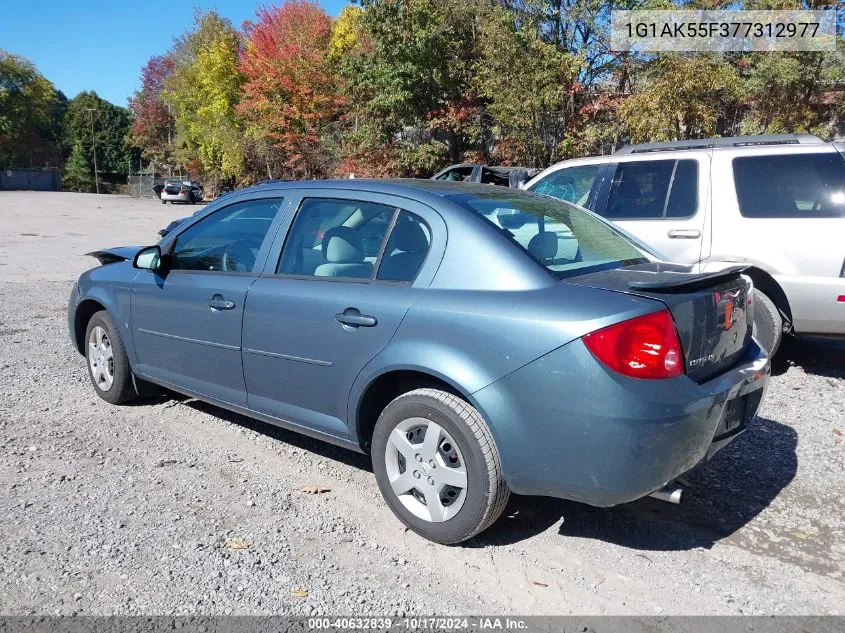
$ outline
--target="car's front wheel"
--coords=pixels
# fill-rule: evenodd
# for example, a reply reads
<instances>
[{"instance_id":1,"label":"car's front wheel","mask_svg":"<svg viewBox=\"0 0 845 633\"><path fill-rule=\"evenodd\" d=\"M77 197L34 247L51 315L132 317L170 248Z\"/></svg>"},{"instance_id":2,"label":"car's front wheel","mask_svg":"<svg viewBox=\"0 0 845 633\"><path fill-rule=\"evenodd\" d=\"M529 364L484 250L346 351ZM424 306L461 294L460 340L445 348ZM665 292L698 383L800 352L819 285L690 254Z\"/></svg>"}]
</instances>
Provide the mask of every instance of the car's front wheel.
<instances>
[{"instance_id":1,"label":"car's front wheel","mask_svg":"<svg viewBox=\"0 0 845 633\"><path fill-rule=\"evenodd\" d=\"M136 398L136 394L132 381L131 371L125 349L117 329L108 313L103 309L92 316L87 326L85 350L89 376L97 394L106 401L115 404L123 404Z\"/></svg>"},{"instance_id":2,"label":"car's front wheel","mask_svg":"<svg viewBox=\"0 0 845 633\"><path fill-rule=\"evenodd\" d=\"M479 412L467 402L449 393L437 389L425 388L405 393L394 400L384 409L375 427L372 444L373 467L380 490L390 508L404 524L425 538L442 544L454 544L471 538L489 527L502 514L510 493L503 476L498 451L489 428Z\"/></svg>"}]
</instances>

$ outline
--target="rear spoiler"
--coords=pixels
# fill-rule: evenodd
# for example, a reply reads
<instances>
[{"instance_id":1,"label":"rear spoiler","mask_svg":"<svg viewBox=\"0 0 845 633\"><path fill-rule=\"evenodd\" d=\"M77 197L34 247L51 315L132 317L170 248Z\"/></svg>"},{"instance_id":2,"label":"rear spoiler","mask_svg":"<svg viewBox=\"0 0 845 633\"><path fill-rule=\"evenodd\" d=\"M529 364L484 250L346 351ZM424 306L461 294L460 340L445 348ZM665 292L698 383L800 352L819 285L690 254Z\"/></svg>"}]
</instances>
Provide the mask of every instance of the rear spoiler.
<instances>
[{"instance_id":1,"label":"rear spoiler","mask_svg":"<svg viewBox=\"0 0 845 633\"><path fill-rule=\"evenodd\" d=\"M749 266L739 265L717 271L705 273L678 273L674 279L654 282L644 281L633 281L628 283L628 287L633 290L647 291L670 294L675 293L681 293L708 288L713 286L715 282L722 282L740 275L749 268Z\"/></svg>"}]
</instances>

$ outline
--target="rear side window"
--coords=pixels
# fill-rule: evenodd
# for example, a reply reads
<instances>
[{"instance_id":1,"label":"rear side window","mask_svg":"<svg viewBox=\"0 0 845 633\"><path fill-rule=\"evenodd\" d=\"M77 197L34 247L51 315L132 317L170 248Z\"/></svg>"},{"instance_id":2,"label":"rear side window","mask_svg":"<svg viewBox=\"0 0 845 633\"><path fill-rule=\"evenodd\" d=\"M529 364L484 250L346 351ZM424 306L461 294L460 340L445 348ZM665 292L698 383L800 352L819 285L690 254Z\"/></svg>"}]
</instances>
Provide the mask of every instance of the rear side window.
<instances>
[{"instance_id":1,"label":"rear side window","mask_svg":"<svg viewBox=\"0 0 845 633\"><path fill-rule=\"evenodd\" d=\"M822 153L740 157L733 159L734 180L741 215L750 218L810 218L845 217L845 162L838 153Z\"/></svg>"},{"instance_id":2,"label":"rear side window","mask_svg":"<svg viewBox=\"0 0 845 633\"><path fill-rule=\"evenodd\" d=\"M424 221L416 215L406 211L401 211L389 238L383 254L377 276L377 280L412 282L416 277L428 253L431 240L431 234L430 230Z\"/></svg>"},{"instance_id":3,"label":"rear side window","mask_svg":"<svg viewBox=\"0 0 845 633\"><path fill-rule=\"evenodd\" d=\"M309 198L303 201L287 237L276 273L320 277L335 277L359 279L371 279L374 275L376 262L395 211L394 207L361 201L337 199Z\"/></svg>"},{"instance_id":4,"label":"rear side window","mask_svg":"<svg viewBox=\"0 0 845 633\"><path fill-rule=\"evenodd\" d=\"M606 207L600 213L609 219L655 219L692 217L697 213L698 191L698 168L696 160L658 160L617 163Z\"/></svg>"}]
</instances>

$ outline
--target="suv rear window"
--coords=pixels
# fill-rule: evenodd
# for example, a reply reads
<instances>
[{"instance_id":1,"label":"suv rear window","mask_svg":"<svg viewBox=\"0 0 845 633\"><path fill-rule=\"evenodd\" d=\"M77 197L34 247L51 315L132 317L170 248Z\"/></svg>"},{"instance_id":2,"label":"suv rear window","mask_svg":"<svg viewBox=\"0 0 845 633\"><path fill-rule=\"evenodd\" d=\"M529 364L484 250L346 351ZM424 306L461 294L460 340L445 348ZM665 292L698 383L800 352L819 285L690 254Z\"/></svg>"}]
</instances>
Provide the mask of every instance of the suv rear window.
<instances>
[{"instance_id":1,"label":"suv rear window","mask_svg":"<svg viewBox=\"0 0 845 633\"><path fill-rule=\"evenodd\" d=\"M580 207L546 196L505 189L501 192L462 194L447 197L476 213L496 228L513 243L558 278L562 279L600 270L616 268L648 262L650 252L617 229Z\"/></svg>"},{"instance_id":2,"label":"suv rear window","mask_svg":"<svg viewBox=\"0 0 845 633\"><path fill-rule=\"evenodd\" d=\"M739 157L732 160L736 190L741 215L750 218L810 218L845 217L845 160L836 152Z\"/></svg>"}]
</instances>

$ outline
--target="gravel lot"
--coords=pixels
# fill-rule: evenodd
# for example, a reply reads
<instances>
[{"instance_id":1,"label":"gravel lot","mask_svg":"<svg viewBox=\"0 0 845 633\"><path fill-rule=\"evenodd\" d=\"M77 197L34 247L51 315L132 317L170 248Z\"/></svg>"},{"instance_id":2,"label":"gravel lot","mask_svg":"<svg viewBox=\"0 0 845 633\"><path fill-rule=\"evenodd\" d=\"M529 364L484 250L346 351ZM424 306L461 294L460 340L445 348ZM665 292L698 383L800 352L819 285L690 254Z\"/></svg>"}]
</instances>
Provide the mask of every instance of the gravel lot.
<instances>
[{"instance_id":1,"label":"gravel lot","mask_svg":"<svg viewBox=\"0 0 845 633\"><path fill-rule=\"evenodd\" d=\"M97 262L81 254L99 247L155 242L155 232L173 218L195 211L120 197L59 193L0 192L0 587L0 612L7 614L399 614L468 613L561 614L845 614L845 345L822 340L788 344L761 414L751 429L690 478L684 504L673 506L649 499L607 510L542 498L513 497L505 516L488 532L462 547L439 547L403 530L381 500L367 459L192 400L158 399L119 409L100 400L89 383L83 359L71 348L66 331L66 299L76 275ZM331 490L321 494L301 493L298 488L315 484Z\"/></svg>"}]
</instances>

